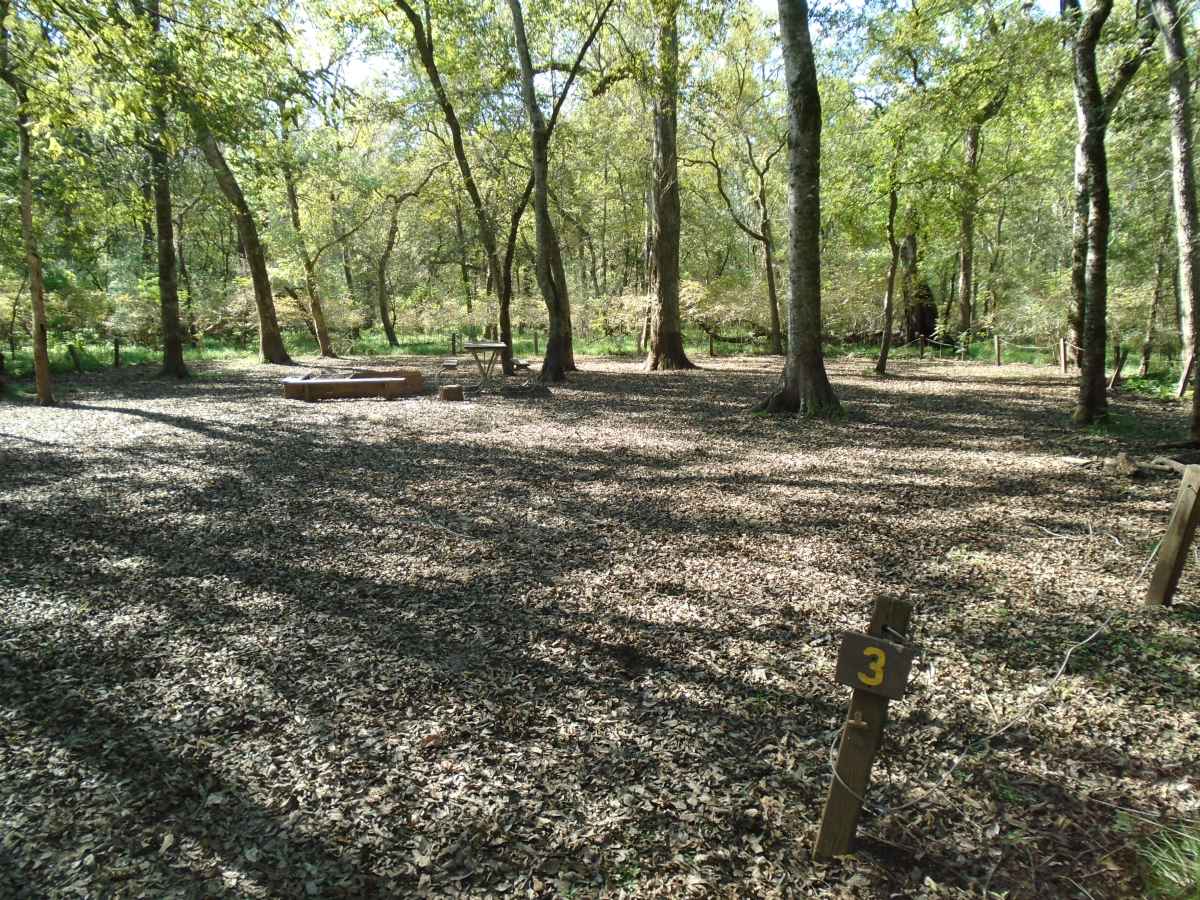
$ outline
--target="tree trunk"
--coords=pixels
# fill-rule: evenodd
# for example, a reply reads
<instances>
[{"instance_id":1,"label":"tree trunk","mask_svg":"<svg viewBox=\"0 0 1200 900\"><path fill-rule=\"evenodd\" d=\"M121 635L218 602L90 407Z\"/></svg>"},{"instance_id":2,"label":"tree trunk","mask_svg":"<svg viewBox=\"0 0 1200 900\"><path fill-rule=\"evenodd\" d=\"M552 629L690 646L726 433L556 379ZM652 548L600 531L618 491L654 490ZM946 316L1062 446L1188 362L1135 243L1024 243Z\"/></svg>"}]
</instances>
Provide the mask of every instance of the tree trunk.
<instances>
[{"instance_id":1,"label":"tree trunk","mask_svg":"<svg viewBox=\"0 0 1200 900\"><path fill-rule=\"evenodd\" d=\"M529 53L520 0L509 0L522 76L522 92L530 121L532 144L532 162L534 181L533 198L537 252L535 270L540 291L547 308L549 322L546 351L540 375L542 381L559 382L565 379L569 360L570 338L568 288L558 235L550 215L548 180L548 151L549 135L546 121L536 97L532 61Z\"/></svg>"},{"instance_id":2,"label":"tree trunk","mask_svg":"<svg viewBox=\"0 0 1200 900\"><path fill-rule=\"evenodd\" d=\"M48 342L44 284L41 260L33 224L33 197L31 167L31 137L26 84L13 70L9 53L8 0L0 0L0 76L13 90L17 102L16 121L19 139L18 172L18 185L22 241L27 264L33 315L33 332L32 336L37 402L42 405L54 405L54 401L48 353Z\"/></svg>"},{"instance_id":3,"label":"tree trunk","mask_svg":"<svg viewBox=\"0 0 1200 900\"><path fill-rule=\"evenodd\" d=\"M1184 364L1200 343L1200 229L1198 223L1194 177L1191 121L1189 68L1184 37L1184 23L1180 16L1176 0L1153 0L1153 12L1163 39L1169 70L1169 105L1171 124L1173 202L1175 211L1181 295L1180 308L1187 311L1190 327L1184 331ZM1196 366L1196 387L1193 393L1191 439L1200 444L1200 366Z\"/></svg>"},{"instance_id":4,"label":"tree trunk","mask_svg":"<svg viewBox=\"0 0 1200 900\"><path fill-rule=\"evenodd\" d=\"M1079 138L1076 155L1076 187L1072 269L1077 315L1082 313L1082 346L1079 396L1073 419L1077 425L1088 425L1107 415L1107 388L1105 375L1107 294L1107 257L1110 228L1110 203L1105 138L1111 115L1125 89L1138 70L1153 42L1154 33L1146 28L1147 20L1142 20L1138 48L1121 62L1107 91L1101 90L1095 53L1104 27L1112 11L1113 0L1094 0L1085 15L1078 0L1062 0L1063 15L1073 27L1071 39L1074 90ZM1079 256L1086 249L1086 260L1081 269ZM1084 246L1081 228L1086 236Z\"/></svg>"},{"instance_id":5,"label":"tree trunk","mask_svg":"<svg viewBox=\"0 0 1200 900\"><path fill-rule=\"evenodd\" d=\"M193 289L184 251L184 220L182 214L176 221L175 235L177 263L180 283L184 288L186 295L186 300L185 304L187 321L186 332L191 342L195 342L197 330L195 315Z\"/></svg>"},{"instance_id":6,"label":"tree trunk","mask_svg":"<svg viewBox=\"0 0 1200 900\"><path fill-rule=\"evenodd\" d=\"M472 279L468 260L467 249L460 205L456 200L453 207L458 245L460 276L463 288L467 315L471 316L473 301Z\"/></svg>"},{"instance_id":7,"label":"tree trunk","mask_svg":"<svg viewBox=\"0 0 1200 900\"><path fill-rule=\"evenodd\" d=\"M389 346L398 348L399 344L396 336L387 298L387 282L386 271L398 235L398 220L401 203L400 198L393 198L393 208L389 223L384 249L377 262L376 277L377 303L381 321Z\"/></svg>"},{"instance_id":8,"label":"tree trunk","mask_svg":"<svg viewBox=\"0 0 1200 900\"><path fill-rule=\"evenodd\" d=\"M259 324L260 354L263 362L288 365L293 363L284 346L278 324L264 252L253 217L240 186L225 159L215 138L200 115L193 110L191 115L198 144L214 173L219 187L234 211L234 218L241 244L244 249L253 284Z\"/></svg>"},{"instance_id":9,"label":"tree trunk","mask_svg":"<svg viewBox=\"0 0 1200 900\"><path fill-rule=\"evenodd\" d=\"M774 263L774 245L772 229L766 199L766 186L764 176L759 176L758 204L760 211L760 230L764 252L764 262L767 282L770 323L770 352L775 355L783 355L783 350L781 328Z\"/></svg>"},{"instance_id":10,"label":"tree trunk","mask_svg":"<svg viewBox=\"0 0 1200 900\"><path fill-rule=\"evenodd\" d=\"M344 232L338 241L339 246L344 278L349 296L354 299L354 279L352 263L353 256L350 245L348 236ZM340 217L337 213L339 198L336 192L331 192L330 197L331 207L334 211L333 224L335 231L339 228Z\"/></svg>"},{"instance_id":11,"label":"tree trunk","mask_svg":"<svg viewBox=\"0 0 1200 900\"><path fill-rule=\"evenodd\" d=\"M759 409L774 413L791 412L810 417L831 418L841 416L841 406L829 382L823 361L820 279L820 152L822 117L816 70L808 24L807 0L785 0L780 5L780 28L788 94L789 137L788 142L790 244L789 248L788 349L782 385L759 405Z\"/></svg>"},{"instance_id":12,"label":"tree trunk","mask_svg":"<svg viewBox=\"0 0 1200 900\"><path fill-rule=\"evenodd\" d=\"M337 358L325 320L319 289L319 280L316 268L317 261L310 253L306 243L301 222L295 174L289 162L285 160L282 167L291 222L298 243L305 276L305 286L309 301L311 313L316 330L321 357ZM282 107L280 111L282 135L285 154L289 152L288 146L287 113Z\"/></svg>"},{"instance_id":13,"label":"tree trunk","mask_svg":"<svg viewBox=\"0 0 1200 900\"><path fill-rule=\"evenodd\" d=\"M1072 301L1068 319L1071 341L1077 349L1073 351L1077 367L1083 368L1084 327L1086 304L1086 274L1088 249L1089 199L1088 165L1082 136L1075 147L1071 271ZM1080 119L1080 129L1085 127Z\"/></svg>"},{"instance_id":14,"label":"tree trunk","mask_svg":"<svg viewBox=\"0 0 1200 900\"><path fill-rule=\"evenodd\" d=\"M1083 348L1079 397L1073 420L1080 425L1090 424L1107 415L1107 385L1105 369L1107 346L1107 253L1110 228L1110 203L1104 133L1092 127L1085 143L1089 191L1087 266L1085 272L1085 303L1083 329Z\"/></svg>"},{"instance_id":15,"label":"tree trunk","mask_svg":"<svg viewBox=\"0 0 1200 900\"><path fill-rule=\"evenodd\" d=\"M647 370L673 370L696 368L685 354L679 310L680 273L679 261L681 217L677 151L677 113L679 65L677 16L679 0L656 0L652 4L655 20L655 35L657 55L657 87L653 112L654 141L653 238L653 307L646 364Z\"/></svg>"},{"instance_id":16,"label":"tree trunk","mask_svg":"<svg viewBox=\"0 0 1200 900\"><path fill-rule=\"evenodd\" d=\"M980 130L979 124L972 124L965 133L963 142L964 152L964 162L967 174L960 220L960 263L958 301L959 305L959 333L969 333L972 327L974 298L973 288L974 280L974 228L978 199L977 176Z\"/></svg>"},{"instance_id":17,"label":"tree trunk","mask_svg":"<svg viewBox=\"0 0 1200 900\"><path fill-rule=\"evenodd\" d=\"M527 181L525 189L511 213L498 293L499 309L500 339L506 346L501 361L505 376L512 376L515 372L512 349L513 343L511 316L511 301L514 293L513 268L520 223L534 187L534 180L531 176ZM534 354L538 353L535 340Z\"/></svg>"},{"instance_id":18,"label":"tree trunk","mask_svg":"<svg viewBox=\"0 0 1200 900\"><path fill-rule=\"evenodd\" d=\"M890 348L894 314L894 289L900 251L900 247L895 235L895 221L898 203L898 191L894 184L889 193L889 204L887 226L887 235L890 251L890 259L883 303L883 321L881 351L874 370L878 376L885 376Z\"/></svg>"},{"instance_id":19,"label":"tree trunk","mask_svg":"<svg viewBox=\"0 0 1200 900\"><path fill-rule=\"evenodd\" d=\"M175 252L174 225L170 173L170 163L164 140L168 125L163 96L154 96L151 102L153 129L147 142L151 165L157 241L157 271L163 339L163 366L161 374L177 378L184 378L189 375L184 360L178 289L178 273ZM149 0L145 10L150 22L155 41L159 38L161 25L159 0ZM166 73L156 72L160 77Z\"/></svg>"},{"instance_id":20,"label":"tree trunk","mask_svg":"<svg viewBox=\"0 0 1200 900\"><path fill-rule=\"evenodd\" d=\"M1163 291L1165 262L1164 257L1164 242L1160 240L1155 257L1155 278L1152 299L1141 349L1141 360L1138 373L1139 377L1145 378L1149 375L1153 344L1154 330Z\"/></svg>"},{"instance_id":21,"label":"tree trunk","mask_svg":"<svg viewBox=\"0 0 1200 900\"><path fill-rule=\"evenodd\" d=\"M425 21L408 0L394 0L412 27L417 52L450 132L453 153L478 222L481 242L486 253L488 282L498 286L502 277L495 225L482 200L463 142L461 126L454 108L445 89L435 58L431 33L427 31ZM511 360L511 347L506 352Z\"/></svg>"},{"instance_id":22,"label":"tree trunk","mask_svg":"<svg viewBox=\"0 0 1200 900\"><path fill-rule=\"evenodd\" d=\"M158 280L163 338L163 362L162 375L185 379L189 374L184 361L178 285L178 274L175 250L174 227L169 162L161 137L166 124L165 110L157 104L154 111L157 133L149 139L149 150L152 161L158 260Z\"/></svg>"}]
</instances>

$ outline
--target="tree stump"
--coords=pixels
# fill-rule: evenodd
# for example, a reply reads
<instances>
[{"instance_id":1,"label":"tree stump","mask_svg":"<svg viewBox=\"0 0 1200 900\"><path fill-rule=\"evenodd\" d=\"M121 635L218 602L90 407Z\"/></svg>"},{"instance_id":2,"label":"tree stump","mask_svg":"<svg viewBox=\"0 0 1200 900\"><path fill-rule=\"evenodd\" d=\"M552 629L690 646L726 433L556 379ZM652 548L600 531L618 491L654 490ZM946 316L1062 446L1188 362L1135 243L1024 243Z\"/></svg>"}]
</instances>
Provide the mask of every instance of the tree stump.
<instances>
[{"instance_id":1,"label":"tree stump","mask_svg":"<svg viewBox=\"0 0 1200 900\"><path fill-rule=\"evenodd\" d=\"M464 401L464 393L461 385L450 384L439 387L438 398L441 401Z\"/></svg>"}]
</instances>

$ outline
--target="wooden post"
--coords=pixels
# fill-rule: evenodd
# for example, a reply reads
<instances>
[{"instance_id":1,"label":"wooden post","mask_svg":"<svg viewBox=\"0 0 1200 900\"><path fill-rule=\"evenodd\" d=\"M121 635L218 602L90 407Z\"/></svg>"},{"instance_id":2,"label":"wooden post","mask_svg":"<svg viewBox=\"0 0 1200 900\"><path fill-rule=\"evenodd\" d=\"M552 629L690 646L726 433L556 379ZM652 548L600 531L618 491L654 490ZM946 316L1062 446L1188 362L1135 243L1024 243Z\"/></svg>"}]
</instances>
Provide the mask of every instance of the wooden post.
<instances>
[{"instance_id":1,"label":"wooden post","mask_svg":"<svg viewBox=\"0 0 1200 900\"><path fill-rule=\"evenodd\" d=\"M853 692L843 730L836 766L837 776L831 782L813 855L819 859L845 854L851 851L858 819L869 782L871 769L880 745L889 700L885 697L856 688ZM888 638L892 631L906 636L911 615L911 605L902 601L880 599L876 603L867 634L880 638Z\"/></svg>"},{"instance_id":2,"label":"wooden post","mask_svg":"<svg viewBox=\"0 0 1200 900\"><path fill-rule=\"evenodd\" d=\"M451 345L450 352L452 356L457 355L457 349L456 345L457 339L457 332L452 331L450 335L450 341Z\"/></svg>"},{"instance_id":3,"label":"wooden post","mask_svg":"<svg viewBox=\"0 0 1200 900\"><path fill-rule=\"evenodd\" d=\"M999 335L993 335L995 358L995 366L1001 366L1003 365L1001 346L1001 340Z\"/></svg>"},{"instance_id":4,"label":"wooden post","mask_svg":"<svg viewBox=\"0 0 1200 900\"><path fill-rule=\"evenodd\" d=\"M1183 371L1177 389L1177 398L1182 398L1186 392L1196 361L1197 352L1195 347L1189 356L1188 362Z\"/></svg>"},{"instance_id":5,"label":"wooden post","mask_svg":"<svg viewBox=\"0 0 1200 900\"><path fill-rule=\"evenodd\" d=\"M539 350L538 341L539 333L536 327L533 332L533 354L536 355L540 352Z\"/></svg>"},{"instance_id":6,"label":"wooden post","mask_svg":"<svg viewBox=\"0 0 1200 900\"><path fill-rule=\"evenodd\" d=\"M708 335L708 342L709 346L708 351L708 355L711 357L715 357L715 344L713 334L710 332Z\"/></svg>"},{"instance_id":7,"label":"wooden post","mask_svg":"<svg viewBox=\"0 0 1200 900\"><path fill-rule=\"evenodd\" d=\"M83 369L81 359L77 347L73 344L68 344L67 349L72 361L76 373L83 374Z\"/></svg>"},{"instance_id":8,"label":"wooden post","mask_svg":"<svg viewBox=\"0 0 1200 900\"><path fill-rule=\"evenodd\" d=\"M919 337L919 358L922 359L924 358L926 350L926 336L922 333Z\"/></svg>"},{"instance_id":9,"label":"wooden post","mask_svg":"<svg viewBox=\"0 0 1200 900\"><path fill-rule=\"evenodd\" d=\"M114 337L113 344L113 367L116 368L121 366L120 344L120 337Z\"/></svg>"},{"instance_id":10,"label":"wooden post","mask_svg":"<svg viewBox=\"0 0 1200 900\"><path fill-rule=\"evenodd\" d=\"M1059 358L1061 374L1067 374L1067 342L1065 337L1060 337L1059 344Z\"/></svg>"},{"instance_id":11,"label":"wooden post","mask_svg":"<svg viewBox=\"0 0 1200 900\"><path fill-rule=\"evenodd\" d=\"M1200 522L1200 465L1190 465L1185 468L1181 486L1159 552L1157 563L1145 601L1147 606L1170 606L1188 556L1189 548Z\"/></svg>"}]
</instances>

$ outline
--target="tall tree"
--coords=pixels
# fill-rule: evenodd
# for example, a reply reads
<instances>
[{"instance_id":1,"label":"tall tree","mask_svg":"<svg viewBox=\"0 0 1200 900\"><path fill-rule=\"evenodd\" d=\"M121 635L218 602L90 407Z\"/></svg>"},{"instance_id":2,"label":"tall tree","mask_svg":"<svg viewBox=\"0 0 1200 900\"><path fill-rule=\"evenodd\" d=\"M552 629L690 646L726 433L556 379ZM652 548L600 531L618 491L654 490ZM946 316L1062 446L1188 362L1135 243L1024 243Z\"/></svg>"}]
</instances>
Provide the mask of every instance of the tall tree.
<instances>
[{"instance_id":1,"label":"tall tree","mask_svg":"<svg viewBox=\"0 0 1200 900\"><path fill-rule=\"evenodd\" d=\"M422 17L408 0L394 0L410 24L418 57L427 77L450 134L453 153L479 226L480 240L484 247L489 283L501 287L503 280L494 219L484 202L464 143L461 124L438 67L434 50L431 18ZM511 353L511 327L507 322L511 296L505 296L501 293L499 297L500 313L500 339L506 346L503 363L506 374L512 372Z\"/></svg>"},{"instance_id":2,"label":"tall tree","mask_svg":"<svg viewBox=\"0 0 1200 900\"><path fill-rule=\"evenodd\" d=\"M296 173L290 157L289 134L289 120L294 114L285 103L280 103L281 136L283 147L282 169L291 223L299 249L305 278L305 287L321 357L336 358L325 316L321 297L318 271L319 253L311 253L302 225Z\"/></svg>"},{"instance_id":3,"label":"tall tree","mask_svg":"<svg viewBox=\"0 0 1200 900\"><path fill-rule=\"evenodd\" d=\"M31 121L28 92L24 75L16 69L9 20L19 9L6 0L0 0L0 77L13 91L16 101L16 122L19 140L18 161L18 183L21 230L33 311L33 344L37 403L44 405L54 405L54 401L49 361L45 291L41 257L34 227L31 161Z\"/></svg>"},{"instance_id":4,"label":"tall tree","mask_svg":"<svg viewBox=\"0 0 1200 900\"><path fill-rule=\"evenodd\" d=\"M999 114L1007 94L1007 86L1002 86L983 107L972 115L963 136L963 153L964 177L961 197L959 242L960 254L959 286L958 291L960 315L959 328L962 333L970 332L973 324L975 298L974 293L975 278L974 267L975 224L979 202L979 182L980 145L983 126Z\"/></svg>"},{"instance_id":5,"label":"tall tree","mask_svg":"<svg viewBox=\"0 0 1200 900\"><path fill-rule=\"evenodd\" d=\"M779 0L780 29L788 97L789 236L788 346L782 385L760 404L759 409L774 413L790 412L809 417L831 418L841 416L841 407L827 376L822 352L820 167L822 111L813 48L809 29L807 0Z\"/></svg>"},{"instance_id":6,"label":"tall tree","mask_svg":"<svg viewBox=\"0 0 1200 900\"><path fill-rule=\"evenodd\" d=\"M1144 29L1138 46L1128 54L1119 67L1107 91L1101 87L1097 63L1097 48L1113 7L1112 0L1095 0L1087 11L1082 10L1079 0L1063 0L1063 14L1072 27L1071 43L1078 138L1075 161L1075 202L1073 232L1072 280L1076 316L1082 335L1081 373L1078 399L1073 418L1076 424L1087 425L1107 415L1107 387L1105 370L1107 333L1107 269L1111 214L1106 136L1113 112L1131 79L1135 76L1153 42Z\"/></svg>"},{"instance_id":7,"label":"tall tree","mask_svg":"<svg viewBox=\"0 0 1200 900\"><path fill-rule=\"evenodd\" d=\"M1179 296L1183 336L1183 364L1184 368L1200 343L1200 226L1198 222L1193 156L1189 65L1184 36L1184 26L1176 0L1153 0L1153 14L1162 36L1169 70L1169 108L1171 124L1172 180L1178 254ZM1196 375L1191 422L1191 438L1200 444L1200 364L1194 366ZM1155 280L1161 284L1161 276Z\"/></svg>"},{"instance_id":8,"label":"tall tree","mask_svg":"<svg viewBox=\"0 0 1200 900\"><path fill-rule=\"evenodd\" d=\"M890 179L886 233L890 254L882 310L882 325L881 348L875 367L876 375L885 376L892 338L895 305L894 301L896 277L900 255L900 245L896 237L896 222L899 188L896 178L896 165L893 165ZM896 158L898 161L901 148L901 141L897 140Z\"/></svg>"},{"instance_id":9,"label":"tall tree","mask_svg":"<svg viewBox=\"0 0 1200 900\"><path fill-rule=\"evenodd\" d=\"M239 182L227 162L217 140L200 110L193 104L189 111L197 142L207 162L213 171L219 188L233 210L235 223L251 275L258 316L261 358L263 362L288 365L293 363L284 346L277 318L265 254L255 221Z\"/></svg>"},{"instance_id":10,"label":"tall tree","mask_svg":"<svg viewBox=\"0 0 1200 900\"><path fill-rule=\"evenodd\" d=\"M163 348L163 363L162 374L184 379L188 374L184 358L178 287L179 279L175 245L170 161L166 141L168 125L166 80L170 68L162 57L166 51L161 42L162 19L159 0L148 0L140 10L150 24L151 50L151 125L146 141L150 162L154 206L157 255L157 272L161 317Z\"/></svg>"},{"instance_id":11,"label":"tall tree","mask_svg":"<svg viewBox=\"0 0 1200 900\"><path fill-rule=\"evenodd\" d=\"M650 370L671 370L695 368L684 351L680 314L680 240L681 216L677 150L677 112L680 73L678 19L680 0L650 0L654 18L656 59L653 113L653 225L651 272L652 305L646 366Z\"/></svg>"},{"instance_id":12,"label":"tall tree","mask_svg":"<svg viewBox=\"0 0 1200 900\"><path fill-rule=\"evenodd\" d=\"M549 211L549 130L535 92L533 65L528 46L523 14L519 0L508 0L513 20L515 39L521 74L522 93L530 123L532 144L533 192L536 246L536 276L540 291L547 308L549 325L545 353L540 376L541 381L561 381L565 378L569 328L564 328L564 323L569 323L569 293L558 234Z\"/></svg>"}]
</instances>

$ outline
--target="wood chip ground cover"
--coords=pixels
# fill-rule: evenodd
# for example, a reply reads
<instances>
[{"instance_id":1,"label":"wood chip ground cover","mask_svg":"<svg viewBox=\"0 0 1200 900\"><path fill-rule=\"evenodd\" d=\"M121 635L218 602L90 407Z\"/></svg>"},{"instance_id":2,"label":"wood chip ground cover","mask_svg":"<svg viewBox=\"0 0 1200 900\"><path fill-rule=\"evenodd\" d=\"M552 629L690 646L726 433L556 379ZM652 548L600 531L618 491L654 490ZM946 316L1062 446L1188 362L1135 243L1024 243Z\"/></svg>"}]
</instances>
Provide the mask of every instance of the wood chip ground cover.
<instances>
[{"instance_id":1,"label":"wood chip ground cover","mask_svg":"<svg viewBox=\"0 0 1200 900\"><path fill-rule=\"evenodd\" d=\"M1178 408L1121 397L1116 412L1145 426L1135 439L1065 429L1073 384L1048 369L903 362L891 380L867 378L859 361L831 366L850 418L834 425L757 418L744 411L775 380L777 362L742 359L706 362L704 371L648 375L627 361L593 360L548 398L486 393L462 404L364 400L303 404L281 399L274 367L211 363L182 385L130 369L64 381L62 406L0 405L0 897L367 897L371 896L794 897L1138 896L1140 844L1162 824L1199 819L1200 564L1189 561L1176 609L1149 615L1131 583L1163 530L1178 478L1116 479L1078 461L1159 447L1182 429ZM912 600L923 654L908 698L895 704L856 857L817 866L809 856L829 777L829 747L848 697L831 679L840 631L862 629L876 597ZM1065 651L1116 610L1110 629L1076 654L1049 699L1040 695ZM939 780L966 748L1033 704L1033 712Z\"/></svg>"}]
</instances>

